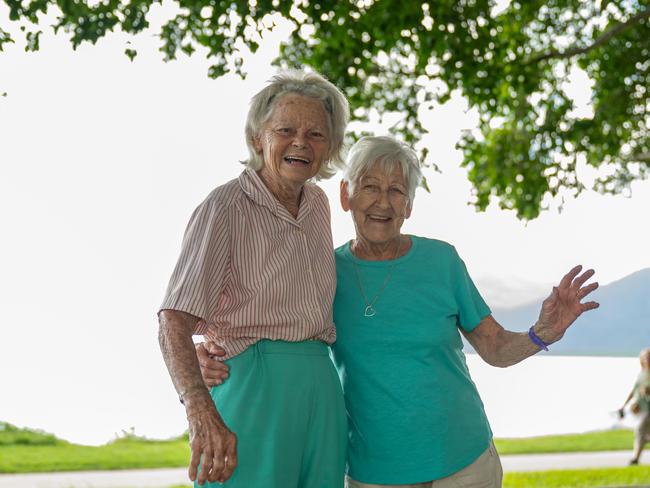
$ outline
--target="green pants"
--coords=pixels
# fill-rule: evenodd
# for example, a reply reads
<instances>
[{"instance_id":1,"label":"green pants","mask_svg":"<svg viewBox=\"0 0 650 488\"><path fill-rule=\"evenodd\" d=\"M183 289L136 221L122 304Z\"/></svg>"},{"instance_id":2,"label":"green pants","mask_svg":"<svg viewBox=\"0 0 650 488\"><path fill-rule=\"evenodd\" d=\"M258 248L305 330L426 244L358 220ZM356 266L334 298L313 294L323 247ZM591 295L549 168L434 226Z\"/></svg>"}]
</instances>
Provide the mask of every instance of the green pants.
<instances>
[{"instance_id":1,"label":"green pants","mask_svg":"<svg viewBox=\"0 0 650 488\"><path fill-rule=\"evenodd\" d=\"M202 487L255 488L342 488L344 484L345 454L347 430L345 408L339 378L329 356L329 347L322 342L308 341L296 343L264 340L253 345L239 355L226 361L230 368L229 378L223 385L212 388L211 395L227 426L238 436L238 465L232 477L224 484L207 483Z\"/></svg>"}]
</instances>

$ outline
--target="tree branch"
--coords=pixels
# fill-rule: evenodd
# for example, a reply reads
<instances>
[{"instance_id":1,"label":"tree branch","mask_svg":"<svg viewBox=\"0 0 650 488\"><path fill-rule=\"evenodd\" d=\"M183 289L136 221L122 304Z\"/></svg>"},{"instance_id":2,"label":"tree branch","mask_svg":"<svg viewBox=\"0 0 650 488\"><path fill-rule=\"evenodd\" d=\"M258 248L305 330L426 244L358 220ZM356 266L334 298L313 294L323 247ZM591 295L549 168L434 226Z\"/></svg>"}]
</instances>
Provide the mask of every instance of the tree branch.
<instances>
[{"instance_id":1,"label":"tree branch","mask_svg":"<svg viewBox=\"0 0 650 488\"><path fill-rule=\"evenodd\" d=\"M526 64L538 63L550 59L563 59L586 53L606 43L612 38L650 16L650 9L646 9L633 16L625 22L617 25L601 35L590 45L583 47L573 47L563 51L553 50L543 54L534 57L527 61Z\"/></svg>"},{"instance_id":2,"label":"tree branch","mask_svg":"<svg viewBox=\"0 0 650 488\"><path fill-rule=\"evenodd\" d=\"M639 153L633 155L628 158L628 161L641 162L646 163L650 163L650 153Z\"/></svg>"}]
</instances>

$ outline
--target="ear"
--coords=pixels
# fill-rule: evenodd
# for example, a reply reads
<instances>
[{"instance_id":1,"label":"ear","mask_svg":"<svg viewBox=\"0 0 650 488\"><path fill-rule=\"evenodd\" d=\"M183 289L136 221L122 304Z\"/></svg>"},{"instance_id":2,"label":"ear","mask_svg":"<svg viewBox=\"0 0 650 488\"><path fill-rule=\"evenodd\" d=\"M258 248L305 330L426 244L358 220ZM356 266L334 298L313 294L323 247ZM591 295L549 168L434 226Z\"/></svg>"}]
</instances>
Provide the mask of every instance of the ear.
<instances>
[{"instance_id":1,"label":"ear","mask_svg":"<svg viewBox=\"0 0 650 488\"><path fill-rule=\"evenodd\" d=\"M405 217L403 218L408 219L411 215L412 207L410 203L407 206L405 213Z\"/></svg>"},{"instance_id":2,"label":"ear","mask_svg":"<svg viewBox=\"0 0 650 488\"><path fill-rule=\"evenodd\" d=\"M260 155L263 151L263 149L261 141L261 135L253 135L252 140L253 146L255 150Z\"/></svg>"},{"instance_id":3,"label":"ear","mask_svg":"<svg viewBox=\"0 0 650 488\"><path fill-rule=\"evenodd\" d=\"M347 183L345 180L341 180L340 185L340 200L341 206L346 212L350 210L349 198L348 187Z\"/></svg>"}]
</instances>

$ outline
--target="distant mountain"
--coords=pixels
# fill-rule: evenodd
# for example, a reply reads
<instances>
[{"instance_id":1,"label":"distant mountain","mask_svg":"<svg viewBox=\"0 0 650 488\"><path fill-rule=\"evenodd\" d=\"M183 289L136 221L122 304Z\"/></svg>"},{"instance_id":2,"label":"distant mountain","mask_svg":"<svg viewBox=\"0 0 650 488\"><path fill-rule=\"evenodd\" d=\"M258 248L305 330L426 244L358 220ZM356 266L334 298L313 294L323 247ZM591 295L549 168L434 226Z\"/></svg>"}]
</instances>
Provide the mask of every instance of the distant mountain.
<instances>
[{"instance_id":1,"label":"distant mountain","mask_svg":"<svg viewBox=\"0 0 650 488\"><path fill-rule=\"evenodd\" d=\"M564 355L627 356L636 356L642 348L650 347L650 267L634 273L624 278L601 287L589 296L600 303L600 308L583 315L571 326L561 341L553 345L547 354ZM536 302L511 309L494 309L493 314L497 321L507 329L518 331L525 331L536 321L543 297Z\"/></svg>"}]
</instances>

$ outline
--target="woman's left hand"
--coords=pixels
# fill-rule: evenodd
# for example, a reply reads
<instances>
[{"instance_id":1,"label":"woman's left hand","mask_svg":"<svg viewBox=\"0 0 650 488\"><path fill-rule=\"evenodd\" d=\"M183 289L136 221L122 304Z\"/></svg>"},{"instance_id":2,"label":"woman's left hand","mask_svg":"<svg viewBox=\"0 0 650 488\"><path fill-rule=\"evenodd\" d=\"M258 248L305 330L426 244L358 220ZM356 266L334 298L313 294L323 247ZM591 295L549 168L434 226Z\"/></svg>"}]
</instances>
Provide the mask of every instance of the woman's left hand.
<instances>
[{"instance_id":1,"label":"woman's left hand","mask_svg":"<svg viewBox=\"0 0 650 488\"><path fill-rule=\"evenodd\" d=\"M554 287L549 297L544 300L537 324L534 329L536 334L548 344L553 343L561 339L568 328L582 313L600 307L596 301L581 302L587 295L598 288L598 283L596 282L583 286L587 280L595 274L594 270L590 269L581 274L582 266L578 265L565 275L558 286Z\"/></svg>"},{"instance_id":2,"label":"woman's left hand","mask_svg":"<svg viewBox=\"0 0 650 488\"><path fill-rule=\"evenodd\" d=\"M199 343L195 345L196 352L203 379L205 384L208 388L220 385L229 377L229 366L215 357L226 356L226 351L215 343L210 341Z\"/></svg>"}]
</instances>

